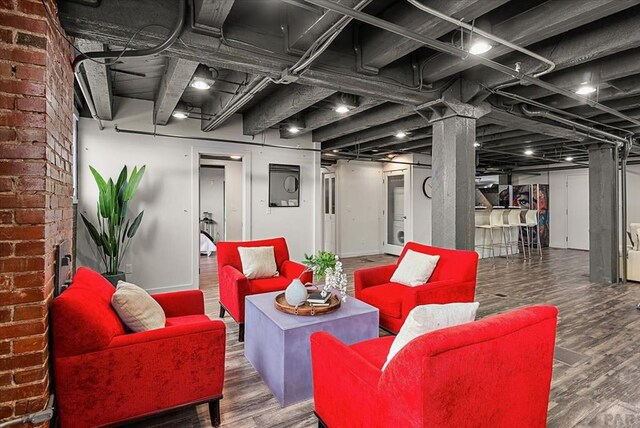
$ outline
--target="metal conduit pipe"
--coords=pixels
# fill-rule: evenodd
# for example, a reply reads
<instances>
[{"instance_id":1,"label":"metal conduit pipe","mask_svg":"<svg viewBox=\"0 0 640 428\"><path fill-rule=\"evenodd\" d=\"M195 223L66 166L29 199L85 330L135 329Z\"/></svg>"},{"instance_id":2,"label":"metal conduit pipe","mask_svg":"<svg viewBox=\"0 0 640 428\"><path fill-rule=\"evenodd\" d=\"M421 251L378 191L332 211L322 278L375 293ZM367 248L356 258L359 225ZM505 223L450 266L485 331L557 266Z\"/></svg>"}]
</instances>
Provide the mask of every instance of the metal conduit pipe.
<instances>
[{"instance_id":1,"label":"metal conduit pipe","mask_svg":"<svg viewBox=\"0 0 640 428\"><path fill-rule=\"evenodd\" d=\"M437 40L407 29L401 26L328 0L304 0L305 2L346 15L365 23L388 31L442 52L456 56L464 60L468 60L468 52L444 42ZM493 69L560 95L563 95L584 103L594 108L621 118L633 124L640 125L640 120L632 118L612 108L575 93L521 72L517 70L478 55L473 58L479 63Z\"/></svg>"},{"instance_id":2,"label":"metal conduit pipe","mask_svg":"<svg viewBox=\"0 0 640 428\"><path fill-rule=\"evenodd\" d=\"M318 57L328 48L331 43L353 18L344 16L323 33L309 48L296 63L282 72L281 77L290 74L296 75L304 71ZM205 132L210 132L218 127L250 101L255 95L267 87L272 80L270 77L261 77L253 80L250 84L249 90L240 95L241 96L223 108L223 111L214 116L202 129ZM371 0L362 0L356 5L356 9L360 9L367 5ZM316 46L317 42L320 42L320 47ZM275 82L280 84L280 81Z\"/></svg>"},{"instance_id":3,"label":"metal conduit pipe","mask_svg":"<svg viewBox=\"0 0 640 428\"><path fill-rule=\"evenodd\" d=\"M600 136L614 141L602 140L599 141L607 142L613 144L617 147L621 147L627 144L628 140L622 137L585 125L579 123L562 117L545 110L529 110L526 105L520 103L520 109L526 116L533 117L542 117L588 132L589 134L594 133L600 135Z\"/></svg>"},{"instance_id":4,"label":"metal conduit pipe","mask_svg":"<svg viewBox=\"0 0 640 428\"><path fill-rule=\"evenodd\" d=\"M535 77L539 77L555 70L556 64L552 61L527 49L473 26L429 7L416 0L406 0L411 4L417 8L427 13L466 29L505 46L525 54L547 64L547 69L533 75Z\"/></svg>"},{"instance_id":5,"label":"metal conduit pipe","mask_svg":"<svg viewBox=\"0 0 640 428\"><path fill-rule=\"evenodd\" d=\"M165 50L175 42L183 30L186 21L185 18L186 4L188 0L179 1L178 19L169 37L157 46L147 49L112 51L100 51L81 53L75 57L72 66L74 74L91 114L92 118L98 121L98 125L100 130L104 129L101 119L98 117L94 102L89 88L85 78L80 69L80 65L87 60L107 59L111 58L130 57L136 57L152 55L160 53Z\"/></svg>"}]
</instances>

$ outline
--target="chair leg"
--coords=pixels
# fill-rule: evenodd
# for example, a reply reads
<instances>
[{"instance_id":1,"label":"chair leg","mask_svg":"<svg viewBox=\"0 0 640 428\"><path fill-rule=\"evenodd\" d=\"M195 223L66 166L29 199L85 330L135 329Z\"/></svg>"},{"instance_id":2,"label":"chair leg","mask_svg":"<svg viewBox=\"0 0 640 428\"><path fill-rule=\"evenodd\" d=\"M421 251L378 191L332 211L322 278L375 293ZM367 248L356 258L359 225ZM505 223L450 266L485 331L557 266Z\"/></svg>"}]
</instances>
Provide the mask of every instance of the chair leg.
<instances>
[{"instance_id":1,"label":"chair leg","mask_svg":"<svg viewBox=\"0 0 640 428\"><path fill-rule=\"evenodd\" d=\"M211 423L213 427L219 427L220 423L221 423L220 412L220 399L215 399L217 400L213 400L208 403L209 407L209 411L210 415Z\"/></svg>"},{"instance_id":2,"label":"chair leg","mask_svg":"<svg viewBox=\"0 0 640 428\"><path fill-rule=\"evenodd\" d=\"M318 428L328 428L326 424L318 417Z\"/></svg>"},{"instance_id":3,"label":"chair leg","mask_svg":"<svg viewBox=\"0 0 640 428\"><path fill-rule=\"evenodd\" d=\"M226 311L223 305L221 303L220 306L219 318L224 318Z\"/></svg>"},{"instance_id":4,"label":"chair leg","mask_svg":"<svg viewBox=\"0 0 640 428\"><path fill-rule=\"evenodd\" d=\"M244 323L240 323L242 324L239 324L239 332L238 341L240 342L244 342Z\"/></svg>"}]
</instances>

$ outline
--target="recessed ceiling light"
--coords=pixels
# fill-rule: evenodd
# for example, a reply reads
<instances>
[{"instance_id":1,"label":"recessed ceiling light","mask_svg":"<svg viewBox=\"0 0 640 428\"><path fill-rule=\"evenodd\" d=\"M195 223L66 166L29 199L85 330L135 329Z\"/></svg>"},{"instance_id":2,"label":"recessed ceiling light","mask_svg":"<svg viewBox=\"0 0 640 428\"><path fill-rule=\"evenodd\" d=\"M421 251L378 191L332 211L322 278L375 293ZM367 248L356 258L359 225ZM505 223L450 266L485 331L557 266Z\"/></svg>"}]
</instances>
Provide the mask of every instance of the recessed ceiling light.
<instances>
[{"instance_id":1,"label":"recessed ceiling light","mask_svg":"<svg viewBox=\"0 0 640 428\"><path fill-rule=\"evenodd\" d=\"M349 108L345 105L339 105L335 108L335 112L342 114L349 112Z\"/></svg>"},{"instance_id":2,"label":"recessed ceiling light","mask_svg":"<svg viewBox=\"0 0 640 428\"><path fill-rule=\"evenodd\" d=\"M337 149L335 149L331 151L333 151L333 153L337 153L341 150Z\"/></svg>"},{"instance_id":3,"label":"recessed ceiling light","mask_svg":"<svg viewBox=\"0 0 640 428\"><path fill-rule=\"evenodd\" d=\"M492 46L487 42L483 40L478 40L473 44L469 50L469 53L476 55L479 55L487 52L492 49Z\"/></svg>"},{"instance_id":4,"label":"recessed ceiling light","mask_svg":"<svg viewBox=\"0 0 640 428\"><path fill-rule=\"evenodd\" d=\"M524 152L525 155L529 156L533 155L534 151L530 149L526 149Z\"/></svg>"},{"instance_id":5,"label":"recessed ceiling light","mask_svg":"<svg viewBox=\"0 0 640 428\"><path fill-rule=\"evenodd\" d=\"M396 157L396 154L389 154L386 156L390 159L394 159L392 158Z\"/></svg>"},{"instance_id":6,"label":"recessed ceiling light","mask_svg":"<svg viewBox=\"0 0 640 428\"><path fill-rule=\"evenodd\" d=\"M296 134L300 132L300 128L292 125L293 126L289 126L288 131L293 134Z\"/></svg>"},{"instance_id":7,"label":"recessed ceiling light","mask_svg":"<svg viewBox=\"0 0 640 428\"><path fill-rule=\"evenodd\" d=\"M379 152L379 150L377 149L372 149L371 151L375 153Z\"/></svg>"},{"instance_id":8,"label":"recessed ceiling light","mask_svg":"<svg viewBox=\"0 0 640 428\"><path fill-rule=\"evenodd\" d=\"M196 89L202 90L206 90L211 88L211 84L204 80L200 79L195 79L191 82L190 86Z\"/></svg>"},{"instance_id":9,"label":"recessed ceiling light","mask_svg":"<svg viewBox=\"0 0 640 428\"><path fill-rule=\"evenodd\" d=\"M475 146L473 147L477 147L476 148L481 146L481 145L480 143L476 141L473 145Z\"/></svg>"},{"instance_id":10,"label":"recessed ceiling light","mask_svg":"<svg viewBox=\"0 0 640 428\"><path fill-rule=\"evenodd\" d=\"M570 162L574 160L574 158L570 156L569 156L565 158L565 161Z\"/></svg>"},{"instance_id":11,"label":"recessed ceiling light","mask_svg":"<svg viewBox=\"0 0 640 428\"><path fill-rule=\"evenodd\" d=\"M186 119L188 116L188 114L182 111L174 111L172 115L174 118L179 119Z\"/></svg>"},{"instance_id":12,"label":"recessed ceiling light","mask_svg":"<svg viewBox=\"0 0 640 428\"><path fill-rule=\"evenodd\" d=\"M595 92L596 88L595 87L588 84L582 84L575 92L576 94L583 95L587 95Z\"/></svg>"},{"instance_id":13,"label":"recessed ceiling light","mask_svg":"<svg viewBox=\"0 0 640 428\"><path fill-rule=\"evenodd\" d=\"M236 155L231 155L230 158L234 160L238 160L242 159L242 156Z\"/></svg>"},{"instance_id":14,"label":"recessed ceiling light","mask_svg":"<svg viewBox=\"0 0 640 428\"><path fill-rule=\"evenodd\" d=\"M402 138L406 137L407 134L403 131L398 131L395 135L396 138Z\"/></svg>"}]
</instances>

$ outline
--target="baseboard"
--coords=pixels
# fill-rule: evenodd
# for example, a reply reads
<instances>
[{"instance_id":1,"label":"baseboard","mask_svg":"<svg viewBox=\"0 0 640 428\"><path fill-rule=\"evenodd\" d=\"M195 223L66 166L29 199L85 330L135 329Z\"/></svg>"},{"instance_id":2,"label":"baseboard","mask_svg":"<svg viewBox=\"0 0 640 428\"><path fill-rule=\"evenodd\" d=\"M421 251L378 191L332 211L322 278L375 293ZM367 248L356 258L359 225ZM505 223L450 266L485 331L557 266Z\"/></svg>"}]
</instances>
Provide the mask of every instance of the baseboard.
<instances>
[{"instance_id":1,"label":"baseboard","mask_svg":"<svg viewBox=\"0 0 640 428\"><path fill-rule=\"evenodd\" d=\"M164 287L158 287L145 290L150 294L166 293L171 292L184 291L198 289L192 284L183 284L179 285L176 285Z\"/></svg>"},{"instance_id":2,"label":"baseboard","mask_svg":"<svg viewBox=\"0 0 640 428\"><path fill-rule=\"evenodd\" d=\"M366 250L364 251L359 251L343 253L340 254L340 257L344 258L357 257L361 257L368 256L384 254L379 250Z\"/></svg>"}]
</instances>

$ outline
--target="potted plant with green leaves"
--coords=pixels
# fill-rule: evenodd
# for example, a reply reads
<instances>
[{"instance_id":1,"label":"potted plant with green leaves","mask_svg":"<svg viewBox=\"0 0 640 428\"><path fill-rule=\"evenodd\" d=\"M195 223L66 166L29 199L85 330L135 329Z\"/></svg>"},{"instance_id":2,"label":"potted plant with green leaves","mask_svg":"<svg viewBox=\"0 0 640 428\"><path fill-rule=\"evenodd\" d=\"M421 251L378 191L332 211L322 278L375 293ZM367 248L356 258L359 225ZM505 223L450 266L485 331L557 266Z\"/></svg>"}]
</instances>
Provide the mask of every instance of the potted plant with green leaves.
<instances>
[{"instance_id":1,"label":"potted plant with green leaves","mask_svg":"<svg viewBox=\"0 0 640 428\"><path fill-rule=\"evenodd\" d=\"M315 283L325 280L322 286L322 294L323 296L332 289L336 290L340 294L343 301L347 299L347 276L343 269L342 263L337 255L326 251L320 251L314 255L306 254L302 263L307 267L307 271L312 271Z\"/></svg>"},{"instance_id":2,"label":"potted plant with green leaves","mask_svg":"<svg viewBox=\"0 0 640 428\"><path fill-rule=\"evenodd\" d=\"M110 178L106 180L90 165L90 169L98 187L99 193L97 205L97 220L95 224L88 220L85 215L81 214L82 219L89 232L90 236L96 247L105 268L103 276L115 286L119 280L125 280L125 274L120 270L120 266L132 240L139 228L143 217L144 211L139 212L136 216L129 216L128 210L130 201L134 198L141 180L145 171L145 165L139 169L135 166L129 177L126 165L124 166L115 182Z\"/></svg>"}]
</instances>

